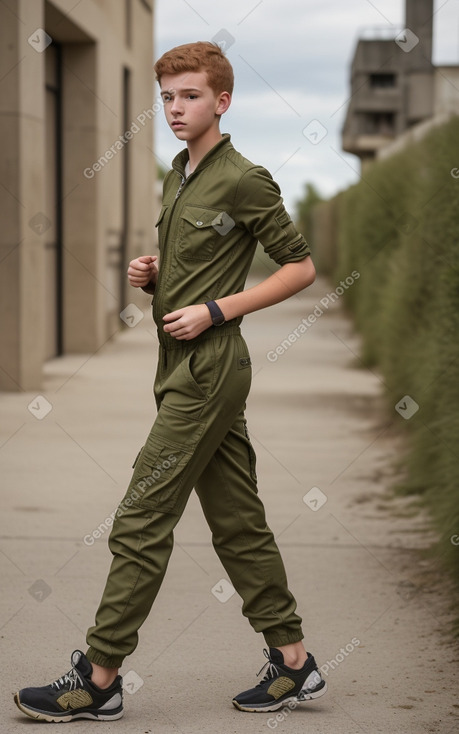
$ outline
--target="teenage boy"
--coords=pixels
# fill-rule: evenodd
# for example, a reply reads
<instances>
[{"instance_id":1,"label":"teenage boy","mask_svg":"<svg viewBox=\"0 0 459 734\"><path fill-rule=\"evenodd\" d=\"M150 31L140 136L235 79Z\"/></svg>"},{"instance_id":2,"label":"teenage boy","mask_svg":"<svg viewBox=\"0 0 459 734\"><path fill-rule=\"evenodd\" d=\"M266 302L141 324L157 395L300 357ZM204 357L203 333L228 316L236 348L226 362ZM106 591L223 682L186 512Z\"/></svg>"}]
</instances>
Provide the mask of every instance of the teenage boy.
<instances>
[{"instance_id":1,"label":"teenage boy","mask_svg":"<svg viewBox=\"0 0 459 734\"><path fill-rule=\"evenodd\" d=\"M312 655L306 652L296 602L288 588L283 563L257 492L254 452L248 436L244 410L251 379L250 357L239 329L243 315L280 302L311 284L316 276L307 244L285 211L279 189L267 171L243 158L219 128L220 119L230 105L233 86L233 69L219 47L207 41L180 46L163 55L155 65L168 123L178 139L186 142L187 148L177 155L164 181L163 203L157 225L159 229L160 269L155 256L142 256L131 262L128 271L129 283L153 295L153 317L158 327L159 359L154 388L158 412L151 431L134 464L133 476L112 528L108 545L114 557L94 625L88 630L86 655L77 649L72 655L72 670L46 687L22 689L14 697L19 709L35 719L66 722L77 718L108 720L123 716L122 681L117 669L138 644L138 631L148 614L163 579L173 545L173 532L194 486L211 530L213 546L243 602L242 610L255 630L262 633L269 649L266 675L257 686L234 697L233 704L242 711L267 712L322 696L327 691ZM258 240L280 268L263 282L247 290L243 289Z\"/></svg>"}]
</instances>

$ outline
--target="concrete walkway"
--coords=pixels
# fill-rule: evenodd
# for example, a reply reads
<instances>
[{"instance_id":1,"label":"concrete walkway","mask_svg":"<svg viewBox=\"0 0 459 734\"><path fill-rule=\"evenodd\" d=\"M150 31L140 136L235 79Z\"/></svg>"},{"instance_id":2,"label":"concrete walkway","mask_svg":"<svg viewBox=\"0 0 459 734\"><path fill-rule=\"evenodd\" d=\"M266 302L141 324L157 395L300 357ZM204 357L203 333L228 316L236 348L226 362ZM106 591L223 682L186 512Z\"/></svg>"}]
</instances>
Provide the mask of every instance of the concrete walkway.
<instances>
[{"instance_id":1,"label":"concrete walkway","mask_svg":"<svg viewBox=\"0 0 459 734\"><path fill-rule=\"evenodd\" d=\"M457 732L457 649L444 631L450 618L440 582L434 578L435 564L421 551L431 543L425 517L413 514L407 501L389 499L384 490L396 480L394 462L401 451L403 417L382 412L379 377L357 366L358 342L338 302L328 309L316 307L332 286L320 280L306 292L270 310L246 317L243 328L253 356L254 378L247 413L258 462L260 492L279 543L304 624L308 651L313 651L328 680L330 693L315 703L277 714L244 714L231 707L231 696L256 683L255 675L263 663L263 641L240 614L240 601L211 547L209 532L194 493L176 533L176 545L163 588L141 634L139 649L125 662L126 714L122 721L98 725L105 731L176 734L214 734L218 732L318 732L322 734ZM85 647L85 629L92 623L110 561L103 524L125 491L133 462L154 417L152 386L156 352L156 334L148 310L144 319L94 355L66 357L49 363L43 394L1 394L1 432L2 518L0 564L3 582L0 596L2 733L30 731L39 726L16 711L10 694L22 685L44 685L68 670L71 650ZM73 722L72 731L94 731L94 723ZM304 332L299 327L303 318L315 313Z\"/></svg>"}]
</instances>

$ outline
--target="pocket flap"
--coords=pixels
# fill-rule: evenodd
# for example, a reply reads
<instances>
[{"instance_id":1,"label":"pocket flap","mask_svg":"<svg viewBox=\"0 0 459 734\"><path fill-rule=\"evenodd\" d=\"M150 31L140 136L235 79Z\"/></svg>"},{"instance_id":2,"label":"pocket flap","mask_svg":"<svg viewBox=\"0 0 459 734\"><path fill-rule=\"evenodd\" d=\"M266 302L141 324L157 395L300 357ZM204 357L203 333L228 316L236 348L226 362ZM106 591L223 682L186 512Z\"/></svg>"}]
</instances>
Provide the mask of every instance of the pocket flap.
<instances>
[{"instance_id":1,"label":"pocket flap","mask_svg":"<svg viewBox=\"0 0 459 734\"><path fill-rule=\"evenodd\" d=\"M213 226L219 222L219 217L221 217L222 212L218 210L192 206L186 206L181 214L181 218L193 225L197 229L201 229Z\"/></svg>"}]
</instances>

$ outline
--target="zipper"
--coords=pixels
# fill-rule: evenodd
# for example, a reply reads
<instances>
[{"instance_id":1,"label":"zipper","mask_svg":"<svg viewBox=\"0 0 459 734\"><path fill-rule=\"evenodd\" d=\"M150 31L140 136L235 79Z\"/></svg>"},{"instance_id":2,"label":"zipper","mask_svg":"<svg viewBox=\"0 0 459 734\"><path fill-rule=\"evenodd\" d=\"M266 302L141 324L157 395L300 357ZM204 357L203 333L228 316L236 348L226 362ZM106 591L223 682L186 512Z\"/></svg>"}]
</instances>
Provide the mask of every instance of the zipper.
<instances>
[{"instance_id":1,"label":"zipper","mask_svg":"<svg viewBox=\"0 0 459 734\"><path fill-rule=\"evenodd\" d=\"M176 201L179 197L180 195L186 180L185 177L182 176L180 185L176 193L174 201Z\"/></svg>"}]
</instances>

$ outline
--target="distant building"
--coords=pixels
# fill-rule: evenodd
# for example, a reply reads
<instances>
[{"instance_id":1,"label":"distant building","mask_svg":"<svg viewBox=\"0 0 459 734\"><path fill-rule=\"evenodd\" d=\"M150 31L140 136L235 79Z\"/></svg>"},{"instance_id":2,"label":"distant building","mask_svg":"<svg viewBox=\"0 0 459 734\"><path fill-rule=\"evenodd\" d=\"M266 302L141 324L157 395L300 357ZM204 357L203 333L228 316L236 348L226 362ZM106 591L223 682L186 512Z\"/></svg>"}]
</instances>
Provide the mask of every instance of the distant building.
<instances>
[{"instance_id":1,"label":"distant building","mask_svg":"<svg viewBox=\"0 0 459 734\"><path fill-rule=\"evenodd\" d=\"M342 134L342 146L345 151L357 155L363 164L374 159L390 143L415 126L438 115L459 113L458 67L437 68L432 65L433 9L433 0L406 0L406 20L404 29L385 29L379 32L366 32L358 42L351 67L351 93Z\"/></svg>"},{"instance_id":2,"label":"distant building","mask_svg":"<svg viewBox=\"0 0 459 734\"><path fill-rule=\"evenodd\" d=\"M154 191L153 118L161 106L154 98L153 55L153 0L86 0L80 3L63 0L12 0L0 4L1 63L0 86L0 205L3 219L0 234L0 390L35 390L41 387L43 362L53 357L74 352L95 353L121 326L120 313L136 296L126 283L126 265L133 256L152 250L155 198Z\"/></svg>"}]
</instances>

